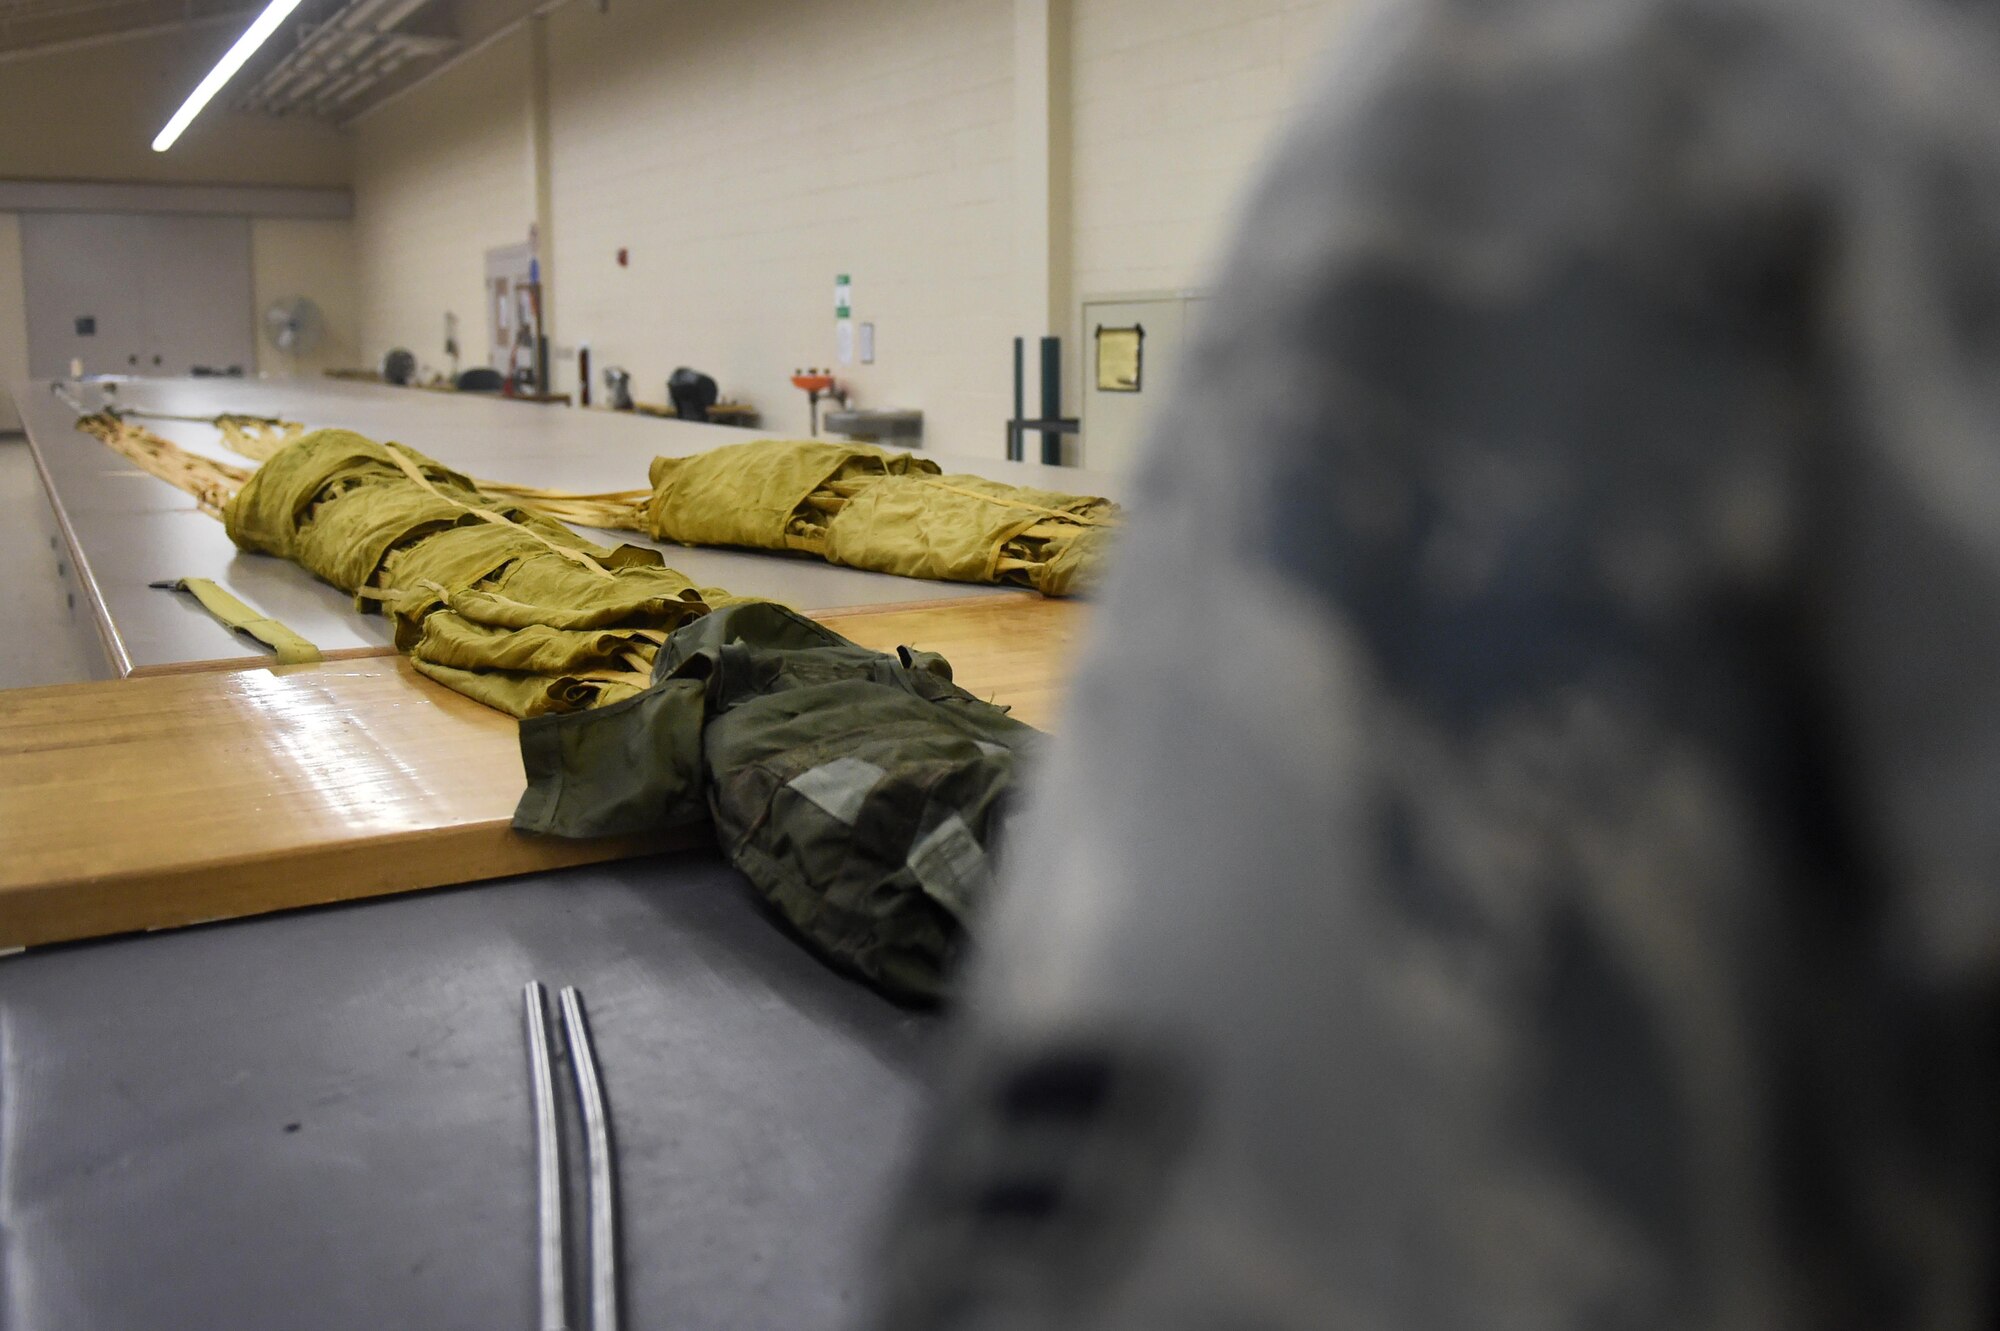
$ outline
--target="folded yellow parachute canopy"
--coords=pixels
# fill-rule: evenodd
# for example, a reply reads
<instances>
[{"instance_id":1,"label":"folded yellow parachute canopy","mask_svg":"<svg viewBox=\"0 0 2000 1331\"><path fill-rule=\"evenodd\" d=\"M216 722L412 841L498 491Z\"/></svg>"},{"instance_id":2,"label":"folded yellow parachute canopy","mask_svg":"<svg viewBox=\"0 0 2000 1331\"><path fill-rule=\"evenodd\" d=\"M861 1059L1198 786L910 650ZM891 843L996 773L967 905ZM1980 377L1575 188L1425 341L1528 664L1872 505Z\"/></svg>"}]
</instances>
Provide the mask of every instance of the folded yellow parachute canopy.
<instances>
[{"instance_id":1,"label":"folded yellow parachute canopy","mask_svg":"<svg viewBox=\"0 0 2000 1331\"><path fill-rule=\"evenodd\" d=\"M474 482L407 447L336 429L306 431L278 422L219 420L233 449L263 461L254 471L195 453L112 413L83 416L78 425L148 472L194 496L205 511L222 518L237 546L289 559L357 597L357 609L379 609L395 620L396 644L422 673L485 704L520 717L578 710L627 698L647 686L658 647L673 629L737 598L696 587L647 548L598 546L556 522L481 491Z\"/></svg>"},{"instance_id":2,"label":"folded yellow parachute canopy","mask_svg":"<svg viewBox=\"0 0 2000 1331\"><path fill-rule=\"evenodd\" d=\"M737 598L697 588L648 549L596 546L556 520L635 530L684 544L736 546L798 553L853 567L912 577L1028 586L1052 597L1085 591L1119 522L1119 509L1107 500L1015 486L967 475L944 475L931 460L863 445L766 439L653 463L651 491L574 494L469 479L400 444L380 444L349 431L252 418L213 418L231 449L264 464L254 471L191 453L114 414L81 419L80 426L224 518L237 545L290 559L395 618L398 645L424 674L517 717L571 711L621 699L643 687L659 643L674 627Z\"/></svg>"},{"instance_id":3,"label":"folded yellow parachute canopy","mask_svg":"<svg viewBox=\"0 0 2000 1331\"><path fill-rule=\"evenodd\" d=\"M869 446L816 441L758 440L679 458L657 458L650 468L651 494L572 495L507 486L492 487L531 509L587 525L629 529L688 545L717 545L797 552L847 566L908 577L1027 586L1053 597L1086 591L1119 522L1119 508L1108 500L1016 486L968 475L947 475L931 460Z\"/></svg>"},{"instance_id":4,"label":"folded yellow parachute canopy","mask_svg":"<svg viewBox=\"0 0 2000 1331\"><path fill-rule=\"evenodd\" d=\"M420 672L483 703L520 717L577 710L630 697L647 685L656 651L668 632L734 598L698 588L649 549L597 546L553 521L481 492L471 480L400 444L378 443L348 430L325 429L309 432L272 454L244 483L223 514L236 545L289 559L355 596L361 608L377 605L395 620L397 645Z\"/></svg>"},{"instance_id":5,"label":"folded yellow parachute canopy","mask_svg":"<svg viewBox=\"0 0 2000 1331\"><path fill-rule=\"evenodd\" d=\"M1010 485L971 475L944 475L932 460L864 445L766 438L685 457L655 459L650 472L651 490L580 494L485 480L469 482L494 501L511 501L519 510L592 527L629 530L690 546L733 546L800 553L842 565L913 578L1028 586L1050 597L1086 592L1121 518L1118 506L1105 499ZM87 418L83 427L220 512L213 495L188 482L181 460L190 457L223 474L219 484L233 490L250 473L189 454L112 415ZM302 425L273 419L228 415L210 418L232 452L265 462L306 434Z\"/></svg>"},{"instance_id":6,"label":"folded yellow parachute canopy","mask_svg":"<svg viewBox=\"0 0 2000 1331\"><path fill-rule=\"evenodd\" d=\"M1019 487L967 475L947 475L931 460L863 445L767 440L725 447L685 458L658 458L650 470L653 493L646 510L652 536L693 545L723 544L804 552L837 564L911 577L1025 585L1051 596L1070 595L1085 588L1119 515L1108 500Z\"/></svg>"}]
</instances>

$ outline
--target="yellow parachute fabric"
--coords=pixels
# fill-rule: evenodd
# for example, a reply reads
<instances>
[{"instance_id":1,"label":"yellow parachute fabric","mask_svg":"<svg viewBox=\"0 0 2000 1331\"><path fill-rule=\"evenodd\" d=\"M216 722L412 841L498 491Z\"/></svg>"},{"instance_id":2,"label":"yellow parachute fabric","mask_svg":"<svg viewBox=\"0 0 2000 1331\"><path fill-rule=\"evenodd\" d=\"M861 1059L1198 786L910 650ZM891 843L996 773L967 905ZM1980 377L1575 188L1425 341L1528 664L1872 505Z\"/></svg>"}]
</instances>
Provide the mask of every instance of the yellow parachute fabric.
<instances>
[{"instance_id":1,"label":"yellow parachute fabric","mask_svg":"<svg viewBox=\"0 0 2000 1331\"><path fill-rule=\"evenodd\" d=\"M686 458L656 458L648 475L654 490L646 511L653 535L690 545L725 545L823 554L825 524L845 497L870 481L916 469L938 470L934 463L865 446L808 441L765 440L720 448Z\"/></svg>"},{"instance_id":2,"label":"yellow parachute fabric","mask_svg":"<svg viewBox=\"0 0 2000 1331\"><path fill-rule=\"evenodd\" d=\"M560 524L480 491L473 481L406 447L375 442L349 430L310 431L273 453L244 483L223 513L229 534L239 547L287 558L356 596L359 608L378 606L395 620L397 645L423 674L497 709L522 717L576 710L628 698L648 685L653 657L668 632L734 598L698 588L649 549L596 546Z\"/></svg>"},{"instance_id":3,"label":"yellow parachute fabric","mask_svg":"<svg viewBox=\"0 0 2000 1331\"><path fill-rule=\"evenodd\" d=\"M652 496L645 506L646 527L655 538L693 545L730 545L806 553L837 564L909 577L1029 586L1049 596L1073 595L1087 588L1120 517L1118 507L1106 499L1031 489L965 475L947 475L931 460L868 446L811 441L759 440L680 458L657 458L651 467Z\"/></svg>"}]
</instances>

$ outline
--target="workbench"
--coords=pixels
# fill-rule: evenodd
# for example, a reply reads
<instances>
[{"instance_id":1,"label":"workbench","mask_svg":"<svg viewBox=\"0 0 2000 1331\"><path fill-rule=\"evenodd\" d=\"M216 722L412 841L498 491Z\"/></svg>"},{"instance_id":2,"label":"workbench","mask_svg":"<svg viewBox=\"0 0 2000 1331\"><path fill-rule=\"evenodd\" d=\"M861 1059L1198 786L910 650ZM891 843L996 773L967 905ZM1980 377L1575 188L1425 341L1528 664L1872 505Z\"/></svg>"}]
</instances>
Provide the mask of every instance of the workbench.
<instances>
[{"instance_id":1,"label":"workbench","mask_svg":"<svg viewBox=\"0 0 2000 1331\"><path fill-rule=\"evenodd\" d=\"M534 1135L518 1000L525 980L580 986L588 1002L618 1145L626 1327L815 1329L853 1326L876 1217L923 1099L933 1020L896 1008L807 953L712 850L696 849L364 902L30 951L0 959L0 1326L105 1331L179 1325L316 1327L531 1327L535 1309ZM73 427L74 413L41 383L15 393L50 494L58 548L117 675L248 669L286 681L185 599L143 587L159 577L209 576L334 653L386 652L386 625L292 564L235 552L218 522ZM471 475L579 491L643 487L649 459L743 440L741 430L328 381L129 381L112 390L122 405L178 415L271 415L401 440ZM669 561L700 581L818 611L878 611L884 625L934 605L947 656L971 650L949 608L1024 605L1021 592L902 580L773 555L670 547ZM1017 464L939 458L947 466L1010 481L1105 494L1102 478ZM1054 687L1001 657L990 669L1044 723L1056 713ZM233 461L207 425L147 422L180 444Z\"/></svg>"}]
</instances>

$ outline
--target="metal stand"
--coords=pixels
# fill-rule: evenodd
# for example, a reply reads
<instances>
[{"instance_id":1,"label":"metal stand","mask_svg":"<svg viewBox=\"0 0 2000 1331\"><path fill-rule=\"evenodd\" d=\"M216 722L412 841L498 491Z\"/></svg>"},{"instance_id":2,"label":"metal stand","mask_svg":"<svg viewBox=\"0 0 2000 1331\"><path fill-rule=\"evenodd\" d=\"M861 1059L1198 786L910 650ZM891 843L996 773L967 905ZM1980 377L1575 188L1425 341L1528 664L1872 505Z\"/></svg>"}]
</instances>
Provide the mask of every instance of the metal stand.
<instances>
[{"instance_id":1,"label":"metal stand","mask_svg":"<svg viewBox=\"0 0 2000 1331\"><path fill-rule=\"evenodd\" d=\"M1032 429L1041 433L1041 461L1046 465L1062 465L1060 436L1080 433L1080 420L1061 417L1061 339L1056 337L1041 338L1041 414L1039 419L1024 419L1024 383L1025 339L1018 337L1014 341L1014 416L1007 424L1007 458L1013 461L1024 461L1024 434Z\"/></svg>"}]
</instances>

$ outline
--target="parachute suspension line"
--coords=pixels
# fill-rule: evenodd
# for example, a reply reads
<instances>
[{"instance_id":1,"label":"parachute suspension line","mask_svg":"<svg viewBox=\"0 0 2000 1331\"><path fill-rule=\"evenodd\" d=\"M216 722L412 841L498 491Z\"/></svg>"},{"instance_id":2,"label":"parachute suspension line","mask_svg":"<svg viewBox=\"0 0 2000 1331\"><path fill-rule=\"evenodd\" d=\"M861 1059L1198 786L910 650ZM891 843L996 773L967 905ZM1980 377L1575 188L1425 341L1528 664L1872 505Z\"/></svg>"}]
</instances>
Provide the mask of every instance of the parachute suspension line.
<instances>
[{"instance_id":1,"label":"parachute suspension line","mask_svg":"<svg viewBox=\"0 0 2000 1331\"><path fill-rule=\"evenodd\" d=\"M615 575L587 553L553 540L541 533L500 513L465 502L443 493L423 473L420 467L396 444L385 442L382 446L403 472L416 484L434 497L474 515L487 522L519 529L555 553L606 579L615 579Z\"/></svg>"},{"instance_id":2,"label":"parachute suspension line","mask_svg":"<svg viewBox=\"0 0 2000 1331\"><path fill-rule=\"evenodd\" d=\"M1042 514L1048 517L1085 526L1116 528L1121 524L1115 519L1047 507L1019 499L961 487L937 477L924 476L915 478L921 483L945 491L1005 507Z\"/></svg>"},{"instance_id":3,"label":"parachute suspension line","mask_svg":"<svg viewBox=\"0 0 2000 1331\"><path fill-rule=\"evenodd\" d=\"M205 511L216 517L252 471L204 458L132 422L136 420L172 421L213 426L230 452L261 464L308 432L305 424L280 418L231 413L200 416L109 406L92 412L59 385L58 394L79 416L79 426L159 478L193 495ZM584 493L474 480L480 491L514 502L541 517L604 529L646 533L645 505L653 493L649 490ZM595 566L587 555L551 544L567 557ZM480 510L482 518L509 520ZM419 475L418 482L437 494Z\"/></svg>"},{"instance_id":4,"label":"parachute suspension line","mask_svg":"<svg viewBox=\"0 0 2000 1331\"><path fill-rule=\"evenodd\" d=\"M621 530L648 534L644 505L652 498L652 490L635 490L587 494L544 489L482 479L476 482L482 492L518 503L522 508L554 520L607 530Z\"/></svg>"},{"instance_id":5,"label":"parachute suspension line","mask_svg":"<svg viewBox=\"0 0 2000 1331\"><path fill-rule=\"evenodd\" d=\"M279 419L228 415L219 415L211 421L222 434L225 446L239 455L261 463L301 437L307 430L303 424Z\"/></svg>"},{"instance_id":6,"label":"parachute suspension line","mask_svg":"<svg viewBox=\"0 0 2000 1331\"><path fill-rule=\"evenodd\" d=\"M253 474L253 469L235 466L186 450L141 426L130 424L111 412L82 415L76 425L146 472L192 496L203 512L220 519L228 503Z\"/></svg>"}]
</instances>

